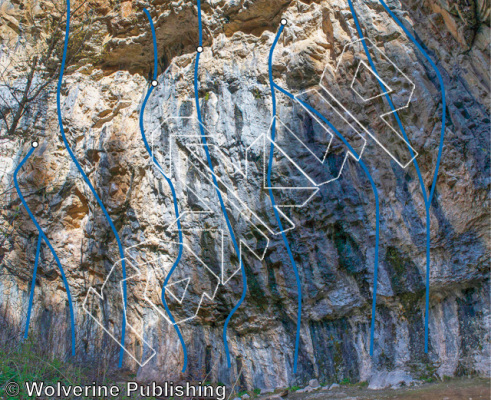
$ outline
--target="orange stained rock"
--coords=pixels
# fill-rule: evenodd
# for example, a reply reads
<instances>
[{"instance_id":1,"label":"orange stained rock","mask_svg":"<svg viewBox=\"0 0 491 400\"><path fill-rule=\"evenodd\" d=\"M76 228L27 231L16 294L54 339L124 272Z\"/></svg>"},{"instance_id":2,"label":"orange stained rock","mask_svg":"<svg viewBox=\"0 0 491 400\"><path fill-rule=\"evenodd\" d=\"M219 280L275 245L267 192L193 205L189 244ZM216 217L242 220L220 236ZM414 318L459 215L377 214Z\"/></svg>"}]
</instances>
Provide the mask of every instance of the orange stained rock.
<instances>
[{"instance_id":1,"label":"orange stained rock","mask_svg":"<svg viewBox=\"0 0 491 400\"><path fill-rule=\"evenodd\" d=\"M133 2L129 1L121 4L121 14L123 18L129 18L133 13L134 15L133 10L132 3Z\"/></svg>"}]
</instances>

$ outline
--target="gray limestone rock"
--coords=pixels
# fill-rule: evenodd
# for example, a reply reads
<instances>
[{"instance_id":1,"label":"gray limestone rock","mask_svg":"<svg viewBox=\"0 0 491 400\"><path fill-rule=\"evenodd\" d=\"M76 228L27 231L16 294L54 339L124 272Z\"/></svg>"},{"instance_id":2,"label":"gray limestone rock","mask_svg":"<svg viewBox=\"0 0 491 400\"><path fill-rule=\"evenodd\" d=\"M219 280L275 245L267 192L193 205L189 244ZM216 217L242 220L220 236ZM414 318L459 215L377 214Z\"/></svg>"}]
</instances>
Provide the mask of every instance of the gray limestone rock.
<instances>
[{"instance_id":1,"label":"gray limestone rock","mask_svg":"<svg viewBox=\"0 0 491 400\"><path fill-rule=\"evenodd\" d=\"M153 164L141 136L139 119L153 66L151 30L141 7L128 2L111 12L99 3L81 56L67 66L61 92L62 122L75 155L105 205L122 242L124 258L104 214L60 141L54 85L50 83L22 119L18 134L6 136L6 124L0 123L0 311L15 325L24 326L38 233L12 187L13 174L35 137L41 143L19 174L19 186L61 260L75 304L77 359L88 362L109 353L109 364L116 366L123 318L122 258L127 259L128 287L127 328L125 367L137 375L138 381L199 379L240 385L242 390L310 385L298 392L309 392L325 381L368 381L371 388L392 387L421 379L431 370L435 378L470 373L486 376L491 374L489 263L490 108L489 103L489 2L452 2L440 0L393 2L388 5L425 47L441 73L446 90L447 121L439 175L430 210L430 263L429 352L425 354L426 222L424 199L414 161L403 169L396 160L408 158L407 143L390 128L397 126L380 96L367 108L363 99L378 88L370 69L352 63L363 58L361 46L345 47L359 38L347 1L221 0L203 2L205 34L198 74L202 126L197 120L193 81L198 33L195 1L159 2L146 5L155 22L159 54L158 82L146 104L142 123L149 146L160 166ZM440 86L430 65L378 2L355 2L360 23L390 81L395 102L403 107L414 83L413 99L400 113L419 166L425 190L429 192L437 160L442 110ZM362 159L374 180L380 202L380 237L374 354L369 354L375 255L375 196L364 170L337 136L300 104L277 90L277 145L273 150L272 185L297 188L325 182L311 198L312 190L274 190L276 203L282 206L284 230L298 271L302 296L302 316L297 374L293 370L298 304L297 279L264 182L264 158L269 152L273 108L267 59L282 17L288 20L272 58L272 72L275 83L310 103L344 132L350 145L363 150ZM43 339L54 353L65 354L70 346L67 295L52 255L42 246L30 332ZM10 23L2 27L2 37L13 39L0 48L3 78L21 85L24 64L18 57L33 50L38 30L14 29ZM204 131L231 222L241 247L247 286L246 298L231 320L227 330L232 368L228 368L222 336L225 320L242 296L242 273L204 154L200 126ZM164 280L180 253L173 194L161 171L173 182L182 224L184 251L164 297L180 328L188 353L188 369L181 374L185 354L160 297ZM350 105L351 128L329 102L328 90ZM2 85L3 110L17 105ZM89 309L100 325L81 308L89 293ZM12 2L12 15L27 13ZM143 367L137 361L154 355ZM101 300L89 288L105 294ZM108 339L101 326L117 340Z\"/></svg>"}]
</instances>

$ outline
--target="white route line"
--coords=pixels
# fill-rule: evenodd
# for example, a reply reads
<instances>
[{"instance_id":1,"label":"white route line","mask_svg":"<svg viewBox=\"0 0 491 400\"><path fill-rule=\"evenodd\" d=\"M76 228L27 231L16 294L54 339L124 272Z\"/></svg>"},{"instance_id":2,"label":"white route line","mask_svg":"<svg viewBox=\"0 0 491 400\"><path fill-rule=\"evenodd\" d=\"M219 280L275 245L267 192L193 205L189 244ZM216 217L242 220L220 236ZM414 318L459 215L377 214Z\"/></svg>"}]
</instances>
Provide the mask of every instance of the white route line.
<instances>
[{"instance_id":1,"label":"white route line","mask_svg":"<svg viewBox=\"0 0 491 400\"><path fill-rule=\"evenodd\" d=\"M306 112L309 113L312 118L316 120L318 124L322 126L327 130L324 123L307 108L298 99L301 95L309 93L315 93L327 103L336 113L340 117L353 129L362 140L363 144L361 148L358 152L358 157L348 149L346 149L346 153L341 166L337 175L333 178L323 182L319 183L318 186L322 186L326 184L330 183L340 178L345 166L348 157L352 157L355 161L359 161L367 145L367 141L365 137L340 113L337 109L332 106L330 102L315 89L311 89L301 93L297 96L294 96L297 101ZM322 164L324 164L327 153L322 160ZM332 142L331 139L330 146Z\"/></svg>"},{"instance_id":2,"label":"white route line","mask_svg":"<svg viewBox=\"0 0 491 400\"><path fill-rule=\"evenodd\" d=\"M189 278L184 278L167 285L166 287L166 291L168 291L171 296L180 304L182 304L182 302L185 296L188 286L189 286L190 278L188 277ZM169 289L174 286L185 281L186 283L186 285L183 291L182 297L180 299L170 290Z\"/></svg>"},{"instance_id":3,"label":"white route line","mask_svg":"<svg viewBox=\"0 0 491 400\"><path fill-rule=\"evenodd\" d=\"M410 147L414 155L406 164L402 164L366 127L356 118L352 114L336 97L323 82L328 66L324 71L320 80L320 85L341 108L374 140L401 168L405 169L418 155L418 154L406 140L402 137L400 133L395 130L391 124L387 121L385 117L403 109L408 107L412 98L415 89L415 85L403 71L387 56L368 38L361 39L358 39L345 45L341 54L337 65L334 72L338 72L340 66L343 60L343 57L348 48L356 43L364 41L370 42L372 48L376 51L380 53L382 57L392 65L410 84L412 88L406 105L390 111L379 116L390 129L402 140ZM378 80L388 87L377 73L370 68L365 63L365 65L374 76Z\"/></svg>"},{"instance_id":4,"label":"white route line","mask_svg":"<svg viewBox=\"0 0 491 400\"><path fill-rule=\"evenodd\" d=\"M172 134L168 136L169 176L172 176L173 144L177 146L176 139L181 138L196 139L197 143L181 142L198 163L194 163L192 158L186 155L183 162L191 165L214 186L213 178L201 171L200 166L212 173L216 180L225 186L226 192L219 187L215 187L226 197L226 201L236 209L249 225L263 236L266 241L262 254L258 254L248 245L243 236L240 238L239 261L245 246L258 260L263 260L270 243L269 237L251 221L251 215L272 235L278 235L293 229L296 225L279 209L285 207L304 207L315 195L321 186L339 178L349 155L359 162L367 142L365 137L323 96L315 88L299 94L314 93L327 103L336 114L344 120L364 142L357 157L348 149L337 176L327 181L317 182L296 163L281 146L272 141L271 137L264 133L257 137L245 150L245 171L237 164L232 163L217 144L211 143L207 146L216 150L215 159L223 163L225 170L230 168L244 178L248 180L248 156L253 146L262 140L263 163L263 189L280 190L312 190L313 192L302 204L286 205L275 205L276 209L291 226L277 233L251 209L240 197L236 191L231 189L221 177L217 176L199 154L199 148L204 146L200 135L178 135ZM207 290L202 293L196 312L190 317L182 319L173 323L166 313L162 312L162 306L158 306L149 299L148 294L149 282L158 281L157 272L160 271L166 274L166 262L162 256L139 264L131 255L123 258L136 273L120 281L121 293L123 297L123 283L142 276L139 266L149 266L144 292L144 298L170 325L180 324L195 318L198 314L204 299L214 300L220 284L225 285L240 271L240 264L226 280L224 261L224 233L223 229L180 228L181 232L219 232L221 237L221 259L220 264L221 276L217 275L186 243L173 241L169 243L181 245L218 281L210 295ZM268 186L266 182L267 144L274 146L312 185L306 187ZM362 59L358 65L350 86L354 93L365 102L395 91L370 67ZM118 340L86 307L89 296L95 296L95 299L104 300L104 290L114 270L123 260L118 260L113 266L102 285L100 293L91 286L82 305L85 312L134 360L142 367L157 353L136 329L128 323L126 306L123 301L124 319L129 328L150 350L150 355L144 362L140 362L125 346L121 346ZM354 87L361 65L371 72L387 90L366 100ZM369 41L373 47L413 86L406 105L379 116L406 144L412 148L387 120L386 117L408 107L415 89L414 83L381 51L368 39L359 39L345 45L335 71L337 73L347 48L363 40ZM270 128L276 119L286 132L295 138L320 164L324 164L331 147L334 135L319 119L298 101L298 96L294 96L296 100L330 137L329 143L322 159L317 156L295 133L276 116L273 117ZM323 84L326 69L321 76L320 85L330 96L355 122L362 130L373 138L402 168L406 168L418 154L414 150L415 156L404 166L343 105ZM166 290L179 304L183 303L192 278L188 277L167 284ZM177 224L187 214L213 215L211 208L207 211L185 211L165 229L168 233L178 231ZM162 125L171 120L188 120L200 124L196 117L169 117L161 124L158 135L161 135ZM171 289L184 281L186 284L180 297ZM155 146L154 129L151 140L153 154L156 158L161 154L153 152ZM127 248L125 252L154 241L150 240ZM152 161L156 168L165 174L162 168ZM213 135L206 135L206 139L214 140ZM185 185L189 191L196 195L189 186ZM230 195L239 203L231 200ZM163 265L157 268L153 265ZM208 201L201 199L208 205ZM177 129L183 128L177 125ZM167 242L165 248L169 248ZM202 126L207 131L206 127Z\"/></svg>"},{"instance_id":5,"label":"white route line","mask_svg":"<svg viewBox=\"0 0 491 400\"><path fill-rule=\"evenodd\" d=\"M213 177L227 188L227 192L224 192L220 187L216 188L226 197L227 202L237 209L241 213L244 209L254 216L272 235L278 235L292 229L296 226L292 220L277 207L277 210L290 226L282 231L277 232L271 227L252 210L234 189L230 188L226 182L213 171L209 167L206 161L196 152L196 148L204 147L201 141L201 136L197 135L175 135L171 134L169 142L169 152L171 155L169 159L169 170L172 171L172 162L173 146L177 144L175 138L187 138L196 139L197 143L182 143L186 148L194 157L198 163L197 166L188 156L183 159L193 165L198 173L200 174L215 187ZM199 121L193 117L171 117L163 121L165 122L170 119L186 119L193 120L199 124ZM200 165L213 175L206 174L200 170L199 165ZM207 148L216 148L219 146L210 142ZM206 135L206 139L214 139L213 135ZM245 175L247 178L247 166L248 162L246 157L246 170ZM230 194L234 199L236 201L231 201ZM240 173L244 176L244 171ZM247 154L248 147L245 152ZM219 153L223 155L224 152ZM203 126L205 130L207 129Z\"/></svg>"},{"instance_id":6,"label":"white route line","mask_svg":"<svg viewBox=\"0 0 491 400\"><path fill-rule=\"evenodd\" d=\"M87 302L90 295L95 296L94 298L103 301L104 299L104 290L115 269L124 259L120 259L113 266L107 276L102 285L100 293L92 286L89 287L87 294L82 304L83 309L103 330L106 333L132 358L136 363L142 367L148 363L156 354L156 352L137 330L132 325L128 323L126 306L124 301L122 301L123 305L123 312L124 320L129 328L151 351L151 355L144 362L140 362L124 345L122 346L120 342L87 308ZM131 260L136 261L130 256L124 258L126 265L134 269L137 273L129 276L125 279L120 280L121 294L123 300L123 282L131 280L137 277L141 277L141 271L129 261ZM126 248L125 252L138 246L143 245L151 241L148 241ZM102 306L101 308L101 314L102 312Z\"/></svg>"},{"instance_id":7,"label":"white route line","mask_svg":"<svg viewBox=\"0 0 491 400\"><path fill-rule=\"evenodd\" d=\"M209 268L207 264L202 261L201 258L196 255L188 245L184 243L174 242L169 242L174 244L181 245L186 248L186 250L196 258L201 265L217 279L217 283L215 287L211 296L205 291L202 294L195 314L190 317L177 321L173 323L169 318L166 313L162 312L160 307L156 306L148 297L148 287L154 276L157 281L156 274L156 270L149 271L150 276L151 277L147 279L144 293L144 297L147 302L163 317L171 324L174 325L183 323L195 318L197 315L201 307L201 305L205 297L213 301L216 294L220 284L220 277L215 274L212 269ZM176 295L171 295L178 301L180 305L185 296L183 295L180 302ZM175 285L177 283L190 278L186 278L172 283ZM158 269L162 270L163 268Z\"/></svg>"},{"instance_id":8,"label":"white route line","mask_svg":"<svg viewBox=\"0 0 491 400\"><path fill-rule=\"evenodd\" d=\"M316 194L319 189L319 187L329 183L336 180L340 177L342 172L348 156L351 155L358 162L366 146L366 139L354 129L350 123L340 114L334 109L342 119L351 126L360 137L363 141L363 145L358 158L348 149L344 159L337 176L333 178L326 181L320 182L314 182L317 190L308 200ZM304 142L303 142L295 135L294 135L304 146L316 159L319 163L324 164L327 154L325 154L322 160L319 159ZM304 107L302 103L297 101L319 124L321 126L327 131L327 128L325 128L323 123L306 108ZM280 120L278 119L281 125L286 129L292 134L291 130ZM309 92L318 92L314 90L310 90L302 93L303 94ZM332 145L332 139L331 141L329 147ZM298 167L300 170L302 168ZM305 202L302 206L306 204ZM329 104L329 102L325 101Z\"/></svg>"},{"instance_id":9,"label":"white route line","mask_svg":"<svg viewBox=\"0 0 491 400\"><path fill-rule=\"evenodd\" d=\"M188 229L182 229L179 231L184 232L219 232L221 239L220 238L221 244L221 259L220 266L221 276L221 280L219 277L219 281L222 282L223 280L224 275L225 271L224 264L224 231L221 229L210 229L194 228L190 228ZM174 231L176 232L180 230L178 228L170 230L170 227L166 229L169 231ZM177 221L177 219L175 222L170 225L175 225ZM207 269L211 269L208 266ZM171 285L167 285L167 289L169 286ZM196 212L199 213L201 212Z\"/></svg>"},{"instance_id":10,"label":"white route line","mask_svg":"<svg viewBox=\"0 0 491 400\"><path fill-rule=\"evenodd\" d=\"M359 63L350 86L353 91L365 102L367 102L384 95L387 94L393 93L393 89L384 81L383 81L375 71L362 60ZM385 88L389 89L390 90L385 90L381 93L375 96L369 97L371 98L366 99L353 87L358 75L359 70L361 65L362 65L372 73L380 83L382 83Z\"/></svg>"},{"instance_id":11,"label":"white route line","mask_svg":"<svg viewBox=\"0 0 491 400\"><path fill-rule=\"evenodd\" d=\"M235 393L234 391L235 387L237 384L239 380L242 373L243 367L243 365L242 365L236 380L227 399L228 400L230 400L230 397Z\"/></svg>"},{"instance_id":12,"label":"white route line","mask_svg":"<svg viewBox=\"0 0 491 400\"><path fill-rule=\"evenodd\" d=\"M240 240L239 255L239 260L242 255L242 250L244 245L258 260L263 260L265 254L269 245L270 240L245 214L242 210L239 215L243 215L244 219L249 222L253 229L254 229L265 238L266 242L265 248L262 255L258 255L245 241L242 237ZM192 228L190 229L180 229L183 231L220 231L222 239L222 244L221 281L223 285L227 284L229 280L233 278L240 270L240 263L235 271L232 272L228 279L225 279L226 275L225 270L223 252L224 245L223 244L223 239L224 235L223 230L214 230L206 229ZM213 210L205 211L192 211L186 210L180 214L179 218L172 222L166 230L169 231L178 231L179 229L173 227L177 225L177 221L182 219L185 214L213 214ZM176 323L181 323L191 319L197 316L201 305L202 299L201 300L194 316ZM193 138L200 138L199 136L193 135L184 135L182 136ZM186 184L187 190L188 190L197 196L191 188ZM216 290L212 297L206 296L212 300L213 300L215 296ZM191 163L200 174L201 172L195 165ZM170 324L172 322L164 315ZM171 170L172 164L171 164L168 169ZM171 137L175 137L177 135L171 135ZM172 294L175 299L177 297ZM171 144L169 149L172 149ZM190 151L189 146L186 146ZM181 301L184 297L183 294ZM208 179L208 176L204 176ZM187 157L186 160L189 161Z\"/></svg>"}]
</instances>

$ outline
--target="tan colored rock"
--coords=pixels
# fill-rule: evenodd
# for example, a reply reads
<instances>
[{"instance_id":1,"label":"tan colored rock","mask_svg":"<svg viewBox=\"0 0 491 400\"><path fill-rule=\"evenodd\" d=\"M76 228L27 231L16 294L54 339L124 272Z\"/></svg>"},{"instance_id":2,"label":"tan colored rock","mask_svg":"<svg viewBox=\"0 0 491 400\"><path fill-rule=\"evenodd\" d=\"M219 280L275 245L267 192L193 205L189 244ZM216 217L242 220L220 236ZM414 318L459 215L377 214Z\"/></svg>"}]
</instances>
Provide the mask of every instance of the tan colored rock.
<instances>
[{"instance_id":1,"label":"tan colored rock","mask_svg":"<svg viewBox=\"0 0 491 400\"><path fill-rule=\"evenodd\" d=\"M224 320L242 294L241 274L236 274L227 285L219 285L214 301L204 300L196 318L179 325L188 348L188 371L182 375L183 351L173 326L162 315L161 286L178 253L178 232L166 229L176 220L170 188L152 163L141 138L139 118L153 63L151 29L140 5L124 1L118 11L108 2L98 1L89 3L94 12L79 62L68 65L61 91L62 120L70 145L113 220L128 258L128 274L141 271L128 282L128 319L136 331L128 331L127 347L137 357L144 357L151 345L158 353L142 368L128 356L124 364L143 380L179 380L208 374L208 380L234 383L240 370L247 389L283 387L305 384L311 379L365 381L393 364L408 381L410 368L425 368L424 342L425 214L423 199L413 164L402 170L369 136L363 159L372 173L381 198L381 236L375 357L367 353L373 280L375 209L370 185L356 162L349 158L340 179L324 187L307 206L287 210L296 227L286 234L299 268L303 294L299 376L292 371L297 304L295 276L280 235L269 235L269 248L261 261L244 250L249 285L245 301L231 320L228 335L233 368L227 369L222 338ZM490 346L485 327L489 316L489 189L489 36L485 18L489 18L489 3L478 2L480 27L472 37L473 22L463 4L434 0L390 5L417 35L439 67L447 89L448 123L440 173L431 214L430 358L441 375L453 375L462 368L488 374ZM276 224L267 191L261 191L261 152L249 165L250 180L238 179L246 148L263 133L270 135L272 105L268 71L268 55L282 17L289 19L272 59L274 82L298 96L307 89L319 91L309 99L320 107L323 103L319 82L324 71L330 88L336 88L335 70L346 44L358 38L347 1L216 1L203 2L204 46L199 69L199 94L205 129L230 162L217 164L217 173L271 225ZM78 357L97 357L102 348L115 359L120 349L116 341L104 342L102 332L80 308L91 285L99 291L109 276L108 296L93 303L109 331L119 336L122 322L121 261L116 240L101 210L60 140L53 80L39 102L41 113L25 115L22 135L2 139L5 127L0 127L0 306L7 309L15 323L24 323L37 238L36 230L12 188L12 174L35 137L41 144L18 177L22 191L62 261L76 306ZM213 185L189 161L190 150L185 138L168 152L169 121L178 115L188 121L180 133L198 135L193 84L197 37L197 11L194 1L163 1L147 6L155 24L159 54L159 82L147 104L143 124L150 145L163 169L173 162L172 174L188 247L176 275L191 280L184 305L167 296L174 314L185 317L196 311L202 294L210 288L214 279L190 251L219 271L220 229L227 231ZM423 57L376 2L355 2L364 33L413 80L417 88L410 112L404 115L426 187L430 185L436 162L441 117L440 92L436 79ZM68 329L66 295L52 257L44 244L32 321L33 332L44 335L49 327L54 351L66 352ZM278 118L321 152L330 145L329 167L313 167L319 176L339 167L347 149L289 99L277 91ZM258 232L250 232L238 211L230 209L235 229L257 252L265 246ZM6 44L0 58L5 77L14 82L23 72L13 61L14 48ZM373 128L382 129L382 101L368 110L358 109L362 121L377 121ZM228 236L224 235L224 265L229 273L239 266ZM144 294L145 281L154 269L160 270L148 294ZM5 21L6 40L19 34ZM297 178L286 166L275 177ZM356 62L358 55L348 53L345 63ZM348 86L338 86L339 94L351 94ZM290 143L289 152L299 151L301 146ZM348 131L345 136L356 142L356 134ZM280 199L295 202L293 194ZM178 295L184 287L173 287ZM35 43L24 44L31 51ZM282 158L275 154L277 167Z\"/></svg>"}]
</instances>

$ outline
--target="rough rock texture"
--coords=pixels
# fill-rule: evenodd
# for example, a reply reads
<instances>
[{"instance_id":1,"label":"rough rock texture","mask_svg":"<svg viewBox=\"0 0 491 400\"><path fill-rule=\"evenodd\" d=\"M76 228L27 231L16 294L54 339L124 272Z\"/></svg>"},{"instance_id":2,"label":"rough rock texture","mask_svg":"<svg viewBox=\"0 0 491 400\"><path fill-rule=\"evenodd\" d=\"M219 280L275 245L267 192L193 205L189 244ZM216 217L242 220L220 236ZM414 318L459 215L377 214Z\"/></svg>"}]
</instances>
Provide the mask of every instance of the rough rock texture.
<instances>
[{"instance_id":1,"label":"rough rock texture","mask_svg":"<svg viewBox=\"0 0 491 400\"><path fill-rule=\"evenodd\" d=\"M430 352L424 354L425 208L414 164L403 169L368 135L362 156L378 188L381 218L380 258L374 356L368 355L374 264L375 226L374 196L366 175L355 160L348 157L340 178L324 185L304 207L282 209L296 227L286 233L300 274L303 299L298 374L292 373L297 311L297 287L291 263L281 236L256 229L227 201L234 231L262 260L246 249L242 254L248 283L247 297L230 322L228 333L232 367L228 369L221 335L225 319L240 298L243 285L238 263L209 174L198 137L172 139L172 135L199 135L194 102L193 74L198 32L195 2L162 0L155 3L93 1L88 38L79 58L68 67L62 86L62 120L74 152L106 206L126 250L128 275L141 272L128 283L128 323L127 350L138 360L148 359L150 346L158 352L142 368L128 355L124 363L143 380L208 379L255 389L319 381L372 381L372 387L420 379L429 375L490 374L489 299L489 0L387 2L425 47L438 66L446 87L448 117L440 173L431 212ZM346 97L347 89L334 72L347 43L359 39L347 1L211 0L203 3L204 47L199 70L199 94L203 117L217 174L272 229L279 233L267 191L261 188L263 150L256 139L270 135L272 103L268 77L268 55L282 16L289 21L275 50L273 68L274 81L329 115L319 83ZM76 306L77 358L91 360L102 347L117 364L118 347L81 308L91 286L99 290L109 276L102 301L89 296L89 307L116 340L120 339L123 310L120 291L121 263L115 238L98 205L63 147L56 118L55 86L49 84L41 100L42 113L27 113L21 124L23 135L0 139L1 186L0 305L15 323L24 324L38 233L12 187L12 174L35 137L41 143L20 174L21 190L62 261ZM431 184L437 157L442 109L438 79L428 63L376 0L354 2L364 32L378 50L383 51L415 85L413 101L401 113L427 189ZM153 60L150 26L142 10L148 7L156 27L159 55L159 82L145 109L144 128L153 150L175 184L187 247L172 282L190 278L186 293L177 283L167 298L174 316L181 320L194 316L203 293L215 294L213 301L205 297L196 318L179 324L188 350L188 370L181 374L183 355L179 340L160 303L160 286L177 256L177 231L167 228L176 220L170 189L147 155L139 129L139 116ZM324 154L331 137L324 126L286 96L278 93L279 144L313 176L324 181L337 176L348 150L334 137L325 165L311 163L302 147L286 133L285 125L320 155ZM62 353L70 348L68 308L60 274L46 246L42 248L31 327ZM23 3L2 1L3 33L22 38ZM276 151L273 184L301 186L305 179ZM362 122L376 121L384 107L382 100L370 109L352 99L352 110ZM2 64L6 74L16 75L14 48L2 46ZM277 192L279 204L300 204L308 198L305 193ZM405 144L390 142L393 152L407 158ZM231 280L217 288L222 252L224 275ZM358 149L361 139L347 130L347 139ZM373 125L376 132L388 131L380 120ZM402 74L388 85L404 85ZM240 176L248 158L248 179ZM42 13L47 3L40 2L35 9ZM373 90L369 82L359 90Z\"/></svg>"}]
</instances>

